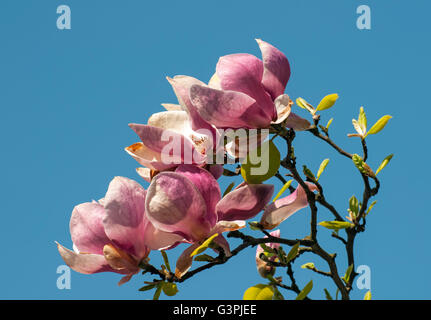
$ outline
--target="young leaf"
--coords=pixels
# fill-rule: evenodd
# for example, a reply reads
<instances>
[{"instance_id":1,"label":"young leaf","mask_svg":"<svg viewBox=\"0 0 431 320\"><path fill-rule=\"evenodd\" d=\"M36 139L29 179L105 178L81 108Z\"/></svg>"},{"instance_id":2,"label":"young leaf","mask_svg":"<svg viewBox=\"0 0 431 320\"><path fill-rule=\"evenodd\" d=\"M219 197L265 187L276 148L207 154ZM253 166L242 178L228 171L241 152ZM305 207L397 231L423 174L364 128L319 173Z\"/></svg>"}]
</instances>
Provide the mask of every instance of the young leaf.
<instances>
[{"instance_id":1,"label":"young leaf","mask_svg":"<svg viewBox=\"0 0 431 320\"><path fill-rule=\"evenodd\" d=\"M367 129L367 120L365 112L363 107L360 107L360 110L358 119L358 123L360 127L361 128L363 133L365 134Z\"/></svg>"},{"instance_id":2,"label":"young leaf","mask_svg":"<svg viewBox=\"0 0 431 320\"><path fill-rule=\"evenodd\" d=\"M161 283L160 281L157 285L157 288L154 294L153 299L154 300L158 300L160 296L162 290L163 284L162 280Z\"/></svg>"},{"instance_id":3,"label":"young leaf","mask_svg":"<svg viewBox=\"0 0 431 320\"><path fill-rule=\"evenodd\" d=\"M318 224L328 229L337 230L343 229L350 228L354 226L352 223L343 221L323 221Z\"/></svg>"},{"instance_id":4,"label":"young leaf","mask_svg":"<svg viewBox=\"0 0 431 320\"><path fill-rule=\"evenodd\" d=\"M368 291L364 296L364 300L371 300L372 297L371 292L372 291Z\"/></svg>"},{"instance_id":5,"label":"young leaf","mask_svg":"<svg viewBox=\"0 0 431 320\"><path fill-rule=\"evenodd\" d=\"M280 166L281 158L280 153L273 141L270 140L263 143L253 152L249 153L246 159L241 166L241 174L244 180L249 184L259 184L266 180L270 179L272 177L277 173Z\"/></svg>"},{"instance_id":6,"label":"young leaf","mask_svg":"<svg viewBox=\"0 0 431 320\"><path fill-rule=\"evenodd\" d=\"M366 217L377 202L376 200L372 202L369 206L365 214Z\"/></svg>"},{"instance_id":7,"label":"young leaf","mask_svg":"<svg viewBox=\"0 0 431 320\"><path fill-rule=\"evenodd\" d=\"M243 300L272 300L274 295L274 290L273 286L269 285L262 284L258 284L249 288L245 291L243 296Z\"/></svg>"},{"instance_id":8,"label":"young leaf","mask_svg":"<svg viewBox=\"0 0 431 320\"><path fill-rule=\"evenodd\" d=\"M274 202L288 189L293 181L294 180L290 180L286 182L274 198L273 201Z\"/></svg>"},{"instance_id":9,"label":"young leaf","mask_svg":"<svg viewBox=\"0 0 431 320\"><path fill-rule=\"evenodd\" d=\"M229 185L224 192L222 197L223 197L229 193L233 188L235 184L233 181L230 185L229 183Z\"/></svg>"},{"instance_id":10,"label":"young leaf","mask_svg":"<svg viewBox=\"0 0 431 320\"><path fill-rule=\"evenodd\" d=\"M345 274L343 278L342 278L345 282L347 284L349 282L350 278L353 268L353 264L351 264L347 269Z\"/></svg>"},{"instance_id":11,"label":"young leaf","mask_svg":"<svg viewBox=\"0 0 431 320\"><path fill-rule=\"evenodd\" d=\"M350 211L354 214L355 218L358 214L359 210L359 202L357 198L353 195L349 200L349 207Z\"/></svg>"},{"instance_id":12,"label":"young leaf","mask_svg":"<svg viewBox=\"0 0 431 320\"><path fill-rule=\"evenodd\" d=\"M203 255L196 256L194 259L194 261L209 262L211 262L215 259L211 256L206 254L201 254Z\"/></svg>"},{"instance_id":13,"label":"young leaf","mask_svg":"<svg viewBox=\"0 0 431 320\"><path fill-rule=\"evenodd\" d=\"M391 154L385 158L380 165L376 171L376 175L384 168L385 168L388 163L389 163L393 156L393 154Z\"/></svg>"},{"instance_id":14,"label":"young leaf","mask_svg":"<svg viewBox=\"0 0 431 320\"><path fill-rule=\"evenodd\" d=\"M262 230L263 226L257 221L252 221L248 223L250 227L250 229L255 230L253 231L258 231Z\"/></svg>"},{"instance_id":15,"label":"young leaf","mask_svg":"<svg viewBox=\"0 0 431 320\"><path fill-rule=\"evenodd\" d=\"M288 263L289 262L292 261L297 255L299 251L300 242L297 242L291 249L287 255L286 259Z\"/></svg>"},{"instance_id":16,"label":"young leaf","mask_svg":"<svg viewBox=\"0 0 431 320\"><path fill-rule=\"evenodd\" d=\"M333 300L333 299L328 290L326 288L324 289L325 295L327 300Z\"/></svg>"},{"instance_id":17,"label":"young leaf","mask_svg":"<svg viewBox=\"0 0 431 320\"><path fill-rule=\"evenodd\" d=\"M315 181L316 181L316 179L314 175L311 171L312 170L308 169L304 164L303 167L303 171L306 177L307 176L310 180Z\"/></svg>"},{"instance_id":18,"label":"young leaf","mask_svg":"<svg viewBox=\"0 0 431 320\"><path fill-rule=\"evenodd\" d=\"M149 284L140 288L139 291L147 291L152 289L157 286L157 283L153 283L155 284Z\"/></svg>"},{"instance_id":19,"label":"young leaf","mask_svg":"<svg viewBox=\"0 0 431 320\"><path fill-rule=\"evenodd\" d=\"M171 270L167 254L166 254L165 250L161 250L161 254L162 254L165 265L168 271L171 272Z\"/></svg>"},{"instance_id":20,"label":"young leaf","mask_svg":"<svg viewBox=\"0 0 431 320\"><path fill-rule=\"evenodd\" d=\"M311 269L311 270L315 269L315 267L314 263L310 262L308 263L306 263L301 266L302 269Z\"/></svg>"},{"instance_id":21,"label":"young leaf","mask_svg":"<svg viewBox=\"0 0 431 320\"><path fill-rule=\"evenodd\" d=\"M321 175L325 169L329 162L329 159L325 159L325 161L324 159L320 165L319 169L317 173L317 179L318 181Z\"/></svg>"},{"instance_id":22,"label":"young leaf","mask_svg":"<svg viewBox=\"0 0 431 320\"><path fill-rule=\"evenodd\" d=\"M307 110L311 113L314 114L316 110L314 109L312 105L308 103L305 99L301 98L297 98L296 100L296 104L300 107Z\"/></svg>"},{"instance_id":23,"label":"young leaf","mask_svg":"<svg viewBox=\"0 0 431 320\"><path fill-rule=\"evenodd\" d=\"M386 116L381 117L371 128L366 134L365 137L371 134L375 134L381 131L386 125L390 118L391 120L392 116L388 115L384 115Z\"/></svg>"},{"instance_id":24,"label":"young leaf","mask_svg":"<svg viewBox=\"0 0 431 320\"><path fill-rule=\"evenodd\" d=\"M333 121L333 118L332 118L327 122L326 129L330 129L329 128Z\"/></svg>"},{"instance_id":25,"label":"young leaf","mask_svg":"<svg viewBox=\"0 0 431 320\"><path fill-rule=\"evenodd\" d=\"M365 133L359 123L356 119L352 119L352 123L354 127L354 128L360 137L364 137Z\"/></svg>"},{"instance_id":26,"label":"young leaf","mask_svg":"<svg viewBox=\"0 0 431 320\"><path fill-rule=\"evenodd\" d=\"M171 282L164 282L162 286L163 292L168 296L172 296L176 295L177 292L178 294L178 289L176 284Z\"/></svg>"},{"instance_id":27,"label":"young leaf","mask_svg":"<svg viewBox=\"0 0 431 320\"><path fill-rule=\"evenodd\" d=\"M190 257L192 257L205 251L209 246L214 238L218 236L218 232L207 239L197 248L190 254Z\"/></svg>"},{"instance_id":28,"label":"young leaf","mask_svg":"<svg viewBox=\"0 0 431 320\"><path fill-rule=\"evenodd\" d=\"M303 289L298 295L295 300L304 300L310 292L312 290L313 286L313 281L311 280Z\"/></svg>"},{"instance_id":29,"label":"young leaf","mask_svg":"<svg viewBox=\"0 0 431 320\"><path fill-rule=\"evenodd\" d=\"M328 109L332 107L335 103L339 96L337 95L339 94L332 94L325 96L320 102L316 109L316 111L319 111Z\"/></svg>"}]
</instances>

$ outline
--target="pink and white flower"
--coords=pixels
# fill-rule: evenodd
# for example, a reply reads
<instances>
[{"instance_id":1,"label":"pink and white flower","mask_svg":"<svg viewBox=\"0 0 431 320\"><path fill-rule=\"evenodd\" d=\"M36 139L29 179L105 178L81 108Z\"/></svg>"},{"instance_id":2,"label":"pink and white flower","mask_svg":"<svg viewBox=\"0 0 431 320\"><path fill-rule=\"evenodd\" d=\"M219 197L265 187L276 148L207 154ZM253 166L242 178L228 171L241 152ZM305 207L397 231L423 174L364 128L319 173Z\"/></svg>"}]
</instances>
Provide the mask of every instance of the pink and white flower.
<instances>
[{"instance_id":1,"label":"pink and white flower","mask_svg":"<svg viewBox=\"0 0 431 320\"><path fill-rule=\"evenodd\" d=\"M190 100L198 113L205 121L219 128L267 128L273 123L283 123L287 126L299 130L306 130L311 123L291 112L292 101L284 91L290 76L290 65L285 55L275 47L261 40L257 40L262 54L262 60L250 54L232 54L221 57L217 64L215 73L208 85L196 83L190 86Z\"/></svg>"},{"instance_id":2,"label":"pink and white flower","mask_svg":"<svg viewBox=\"0 0 431 320\"><path fill-rule=\"evenodd\" d=\"M177 234L184 238L191 246L185 250L177 261L176 274L179 278L186 273L191 266L193 258L189 256L204 240L217 233L218 235L214 240L224 251L226 255L230 255L229 244L221 234L226 231L236 230L245 226L244 220L251 218L261 211L270 198L273 192L273 186L262 184L249 185L245 184L239 186L222 198L220 189L214 177L207 170L191 165L180 165L172 172L163 172L154 177L148 190L145 210L148 218L155 227L166 232Z\"/></svg>"},{"instance_id":3,"label":"pink and white flower","mask_svg":"<svg viewBox=\"0 0 431 320\"><path fill-rule=\"evenodd\" d=\"M146 190L135 181L122 177L116 177L111 182L105 197L98 202L94 201L80 204L73 209L70 224L70 230L74 252L58 244L58 251L68 266L79 273L90 274L101 272L115 272L125 275L118 284L128 282L131 277L139 271L139 264L147 258L151 250L155 250L168 248L182 240L181 236L156 229L145 216L145 208Z\"/></svg>"}]
</instances>

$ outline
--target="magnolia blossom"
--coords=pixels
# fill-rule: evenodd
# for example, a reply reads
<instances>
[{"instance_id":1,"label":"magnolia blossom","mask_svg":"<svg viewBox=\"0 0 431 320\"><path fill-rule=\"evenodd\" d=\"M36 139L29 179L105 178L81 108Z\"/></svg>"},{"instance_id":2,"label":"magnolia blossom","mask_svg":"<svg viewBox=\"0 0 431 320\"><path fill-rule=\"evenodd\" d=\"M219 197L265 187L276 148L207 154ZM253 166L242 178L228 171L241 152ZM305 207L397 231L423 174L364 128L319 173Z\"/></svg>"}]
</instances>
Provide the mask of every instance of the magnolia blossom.
<instances>
[{"instance_id":1,"label":"magnolia blossom","mask_svg":"<svg viewBox=\"0 0 431 320\"><path fill-rule=\"evenodd\" d=\"M94 201L78 205L73 210L70 222L70 230L74 251L67 249L58 243L58 249L66 264L74 270L81 273L90 274L101 272L115 272L125 275L118 284L126 283L135 274L139 271L139 263L145 260L151 250L164 249L172 246L182 240L182 237L156 229L145 216L145 210L146 190L135 181L122 177L116 177L111 181L105 198L98 202Z\"/></svg>"},{"instance_id":2,"label":"magnolia blossom","mask_svg":"<svg viewBox=\"0 0 431 320\"><path fill-rule=\"evenodd\" d=\"M207 85L197 83L190 86L190 98L191 102L201 117L218 128L267 128L273 123L284 123L289 127L299 130L306 130L311 123L291 112L292 101L284 91L290 76L290 65L285 55L275 47L261 40L257 40L262 54L262 60L250 54L232 54L221 57L217 64L215 74Z\"/></svg>"},{"instance_id":3,"label":"magnolia blossom","mask_svg":"<svg viewBox=\"0 0 431 320\"><path fill-rule=\"evenodd\" d=\"M302 186L298 185L297 189L289 195L283 198L277 200L268 205L265 209L260 222L262 226L266 229L272 229L276 227L281 223L292 215L299 210L308 206L307 194L306 193ZM316 185L306 182L307 185L311 192L317 189Z\"/></svg>"},{"instance_id":4,"label":"magnolia blossom","mask_svg":"<svg viewBox=\"0 0 431 320\"><path fill-rule=\"evenodd\" d=\"M204 84L198 80L191 77L183 76L177 76L172 79L168 78L178 98L180 105L168 104L163 104L167 111L156 113L150 117L147 124L130 124L129 126L135 131L142 141L129 146L125 150L145 168L138 168L138 172L146 181L151 181L151 170L156 171L162 171L174 168L180 164L192 164L200 166L204 166L208 163L213 163L213 157L217 152L221 150L219 146L219 140L220 135L215 127L202 119L194 106L190 103L189 92L190 86L194 84ZM213 165L210 171L220 177L222 169L221 166Z\"/></svg>"},{"instance_id":5,"label":"magnolia blossom","mask_svg":"<svg viewBox=\"0 0 431 320\"><path fill-rule=\"evenodd\" d=\"M269 275L273 275L274 271L275 273L275 268L260 258L260 256L264 251L264 250L261 246L257 246L256 253L256 261L257 269L260 275L265 278ZM265 243L265 245L273 249L278 249L280 245L279 243ZM270 233L271 236L279 238L280 236L280 230L275 230ZM276 257L277 256L274 256L267 259L270 261L275 261ZM264 237L267 238L267 236Z\"/></svg>"},{"instance_id":6,"label":"magnolia blossom","mask_svg":"<svg viewBox=\"0 0 431 320\"><path fill-rule=\"evenodd\" d=\"M235 230L245 226L244 220L251 218L261 211L272 195L274 187L272 185L258 184L252 185L242 184L222 198L220 189L214 177L207 170L191 165L179 165L174 172L167 171L160 173L153 178L148 191L145 210L148 218L156 228L179 235L184 238L184 242L191 243L190 247L185 250L177 261L176 274L179 278L186 273L191 266L193 259L190 255L203 241L214 234L219 234L213 241L223 249L226 255L230 255L229 244L222 235L223 232Z\"/></svg>"}]
</instances>

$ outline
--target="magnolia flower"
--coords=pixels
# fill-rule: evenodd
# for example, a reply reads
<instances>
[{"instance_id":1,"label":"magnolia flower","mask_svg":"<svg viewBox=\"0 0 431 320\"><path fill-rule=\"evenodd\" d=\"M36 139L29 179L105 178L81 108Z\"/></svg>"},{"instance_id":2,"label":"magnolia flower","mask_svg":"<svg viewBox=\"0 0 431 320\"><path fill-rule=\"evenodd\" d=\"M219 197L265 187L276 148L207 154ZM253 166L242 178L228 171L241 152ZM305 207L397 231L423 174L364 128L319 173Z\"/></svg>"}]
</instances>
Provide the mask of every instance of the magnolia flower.
<instances>
[{"instance_id":1,"label":"magnolia flower","mask_svg":"<svg viewBox=\"0 0 431 320\"><path fill-rule=\"evenodd\" d=\"M105 197L98 202L94 201L78 205L73 210L70 222L70 230L74 251L69 250L57 243L60 254L68 266L79 273L90 274L101 272L114 272L126 275L120 280L119 285L129 281L131 277L139 271L139 263L147 259L150 250L164 249L172 246L182 240L180 236L158 230L149 222L145 215L146 190L135 181L122 177L116 177L111 182Z\"/></svg>"},{"instance_id":2,"label":"magnolia flower","mask_svg":"<svg viewBox=\"0 0 431 320\"><path fill-rule=\"evenodd\" d=\"M275 271L275 268L260 258L260 256L264 251L264 249L259 245L258 244L256 251L256 261L257 269L260 275L264 278L265 278L269 275L273 275ZM278 249L280 245L279 243L265 243L265 245L273 249ZM280 236L280 230L276 230L270 233L271 236L279 238ZM270 261L274 261L276 258L276 256L273 256L267 259ZM264 237L267 238L267 236Z\"/></svg>"},{"instance_id":3,"label":"magnolia flower","mask_svg":"<svg viewBox=\"0 0 431 320\"><path fill-rule=\"evenodd\" d=\"M281 223L292 215L299 210L308 206L307 194L303 188L299 184L297 189L289 195L283 198L277 200L268 205L265 209L261 219L260 224L266 229L272 229L276 227ZM307 182L306 183L311 192L317 189L317 188L314 184Z\"/></svg>"},{"instance_id":4,"label":"magnolia flower","mask_svg":"<svg viewBox=\"0 0 431 320\"><path fill-rule=\"evenodd\" d=\"M182 253L177 262L176 274L179 278L186 273L191 266L192 260L191 253L205 240L215 234L219 234L213 241L223 249L226 255L230 255L229 244L222 235L223 232L235 230L245 226L244 220L251 218L261 211L270 198L273 192L273 185L258 184L252 185L242 184L222 198L220 189L214 177L207 170L191 165L179 165L174 172L163 172L154 177L148 190L145 210L148 218L155 227L166 232L177 234L184 238L184 241L192 245Z\"/></svg>"},{"instance_id":5,"label":"magnolia flower","mask_svg":"<svg viewBox=\"0 0 431 320\"><path fill-rule=\"evenodd\" d=\"M262 55L262 60L250 54L233 54L224 56L219 59L215 74L207 85L197 83L190 86L190 98L191 102L201 117L218 128L267 128L273 123L284 123L289 127L299 130L304 130L309 127L310 123L291 112L292 101L284 91L290 76L290 67L286 56L276 48L268 43L257 39Z\"/></svg>"},{"instance_id":6,"label":"magnolia flower","mask_svg":"<svg viewBox=\"0 0 431 320\"><path fill-rule=\"evenodd\" d=\"M172 79L168 78L178 98L180 105L168 104L163 104L167 111L156 113L149 118L147 125L139 124L130 124L129 126L135 131L142 141L134 144L125 149L132 157L146 168L138 168L138 173L149 182L151 178L151 170L156 171L162 171L174 168L180 164L192 164L202 166L213 162L213 156L219 151L218 142L220 135L215 127L202 119L190 101L189 94L190 86L194 84L204 84L198 80L191 77L183 76L177 76ZM212 168L211 172L220 174L220 165L219 168Z\"/></svg>"}]
</instances>

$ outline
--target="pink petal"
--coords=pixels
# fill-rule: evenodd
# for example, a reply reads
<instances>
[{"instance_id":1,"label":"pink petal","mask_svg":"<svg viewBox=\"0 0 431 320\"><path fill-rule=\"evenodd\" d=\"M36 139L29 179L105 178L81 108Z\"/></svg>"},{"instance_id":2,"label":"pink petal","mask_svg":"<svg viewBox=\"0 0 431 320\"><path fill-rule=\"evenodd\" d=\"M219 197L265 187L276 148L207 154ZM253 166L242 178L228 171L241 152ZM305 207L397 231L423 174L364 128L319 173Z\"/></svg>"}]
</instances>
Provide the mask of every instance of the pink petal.
<instances>
[{"instance_id":1,"label":"pink petal","mask_svg":"<svg viewBox=\"0 0 431 320\"><path fill-rule=\"evenodd\" d=\"M151 170L150 168L140 167L136 169L136 171L145 181L150 182L151 182L151 178L152 174L151 175Z\"/></svg>"},{"instance_id":2,"label":"pink petal","mask_svg":"<svg viewBox=\"0 0 431 320\"><path fill-rule=\"evenodd\" d=\"M70 222L70 229L72 240L79 252L83 252L97 254L102 254L104 245L105 245L111 242L105 233L104 227L102 221L105 215L105 211L103 206L95 201L91 203L84 203L76 206L73 210Z\"/></svg>"},{"instance_id":3,"label":"pink petal","mask_svg":"<svg viewBox=\"0 0 431 320\"><path fill-rule=\"evenodd\" d=\"M197 109L202 118L219 128L265 128L270 125L271 119L257 104L254 99L240 92L230 91L225 91L214 89L205 86L193 85L190 90L191 101Z\"/></svg>"},{"instance_id":4,"label":"pink petal","mask_svg":"<svg viewBox=\"0 0 431 320\"><path fill-rule=\"evenodd\" d=\"M199 80L192 77L179 75L174 77L173 79L168 77L167 79L172 86L177 97L179 102L188 113L190 117L191 122L191 126L194 131L198 131L202 129L207 130L212 133L212 138L216 139L217 136L216 130L207 122L200 116L195 106L191 103L189 93L190 89L192 85L206 85ZM214 141L214 145L216 145L216 140Z\"/></svg>"},{"instance_id":5,"label":"pink petal","mask_svg":"<svg viewBox=\"0 0 431 320\"><path fill-rule=\"evenodd\" d=\"M284 122L286 127L294 129L296 131L303 131L308 129L311 125L309 121L303 118L292 112L291 111L289 115Z\"/></svg>"},{"instance_id":6,"label":"pink petal","mask_svg":"<svg viewBox=\"0 0 431 320\"><path fill-rule=\"evenodd\" d=\"M214 165L208 165L208 171L213 175L216 180L222 176L224 169L222 165L216 164L212 164Z\"/></svg>"},{"instance_id":7,"label":"pink petal","mask_svg":"<svg viewBox=\"0 0 431 320\"><path fill-rule=\"evenodd\" d=\"M194 257L189 256L193 253L194 250L200 246L200 242L196 242L183 251L179 258L178 259L176 265L175 275L177 278L181 278L191 267Z\"/></svg>"},{"instance_id":8,"label":"pink petal","mask_svg":"<svg viewBox=\"0 0 431 320\"><path fill-rule=\"evenodd\" d=\"M68 266L77 272L85 274L90 274L109 271L116 272L109 265L105 259L103 255L98 254L82 253L77 253L68 249L57 243L57 247L60 254L63 259Z\"/></svg>"},{"instance_id":9,"label":"pink petal","mask_svg":"<svg viewBox=\"0 0 431 320\"><path fill-rule=\"evenodd\" d=\"M256 101L258 106L265 112L268 118L275 119L276 116L273 102L270 96L266 91L261 82L264 72L263 64L261 60L250 54L231 54L220 58L217 64L216 73L220 80L220 85L223 90L229 90L241 92L251 97Z\"/></svg>"},{"instance_id":10,"label":"pink petal","mask_svg":"<svg viewBox=\"0 0 431 320\"><path fill-rule=\"evenodd\" d=\"M148 218L156 228L168 232L173 232L178 234L191 241L197 241L206 238L212 227L211 222L212 218L208 216L205 200L194 184L186 177L180 173L172 172L162 172L154 177L147 192L146 209L146 213Z\"/></svg>"},{"instance_id":11,"label":"pink petal","mask_svg":"<svg viewBox=\"0 0 431 320\"><path fill-rule=\"evenodd\" d=\"M288 60L284 54L276 48L268 43L259 39L257 39L258 44L262 53L262 57L264 68L262 83L265 88L271 95L273 100L282 94L283 94L287 83L290 77L291 72L290 67Z\"/></svg>"},{"instance_id":12,"label":"pink petal","mask_svg":"<svg viewBox=\"0 0 431 320\"><path fill-rule=\"evenodd\" d=\"M274 190L274 185L258 184L248 185L246 184L228 193L217 205L216 210L219 221L224 220L228 221L237 220L246 220L252 218L262 210L271 198Z\"/></svg>"},{"instance_id":13,"label":"pink petal","mask_svg":"<svg viewBox=\"0 0 431 320\"><path fill-rule=\"evenodd\" d=\"M175 167L177 165L174 163L169 163L167 164L163 162L161 153L153 150L149 148L144 144L142 142L138 142L125 148L125 151L130 155L140 164L150 169L154 170L161 171ZM181 163L181 158L177 161Z\"/></svg>"},{"instance_id":14,"label":"pink petal","mask_svg":"<svg viewBox=\"0 0 431 320\"><path fill-rule=\"evenodd\" d=\"M259 258L261 253L265 251L264 250L261 246L258 245L256 251L256 258ZM270 232L270 235L274 237L280 238L280 231L278 228L277 230ZM271 248L279 248L280 246L280 244L278 243L265 243L265 245ZM264 237L267 238L267 236Z\"/></svg>"},{"instance_id":15,"label":"pink petal","mask_svg":"<svg viewBox=\"0 0 431 320\"><path fill-rule=\"evenodd\" d=\"M266 207L260 223L264 226L265 229L272 229L279 225L282 222L299 210L308 206L308 202L306 193L304 189L299 185L295 191L291 194L281 199L277 200ZM313 191L317 189L317 188L314 184L306 182L310 190Z\"/></svg>"},{"instance_id":16,"label":"pink petal","mask_svg":"<svg viewBox=\"0 0 431 320\"><path fill-rule=\"evenodd\" d=\"M146 232L144 236L145 243L150 250L159 250L170 249L174 247L180 243L185 239L181 236L173 233L162 231L156 228L150 222L147 227Z\"/></svg>"},{"instance_id":17,"label":"pink petal","mask_svg":"<svg viewBox=\"0 0 431 320\"><path fill-rule=\"evenodd\" d=\"M277 124L281 123L287 119L291 112L291 106L293 103L292 101L287 94L284 94L277 97L274 102L277 112L277 120L273 123Z\"/></svg>"},{"instance_id":18,"label":"pink petal","mask_svg":"<svg viewBox=\"0 0 431 320\"><path fill-rule=\"evenodd\" d=\"M144 237L149 222L145 218L145 204L146 192L144 188L136 182L130 179L123 177L115 177L110 184L104 200L104 204L106 212L106 216L103 222L105 229L107 235L117 247L136 257L138 260L144 258L148 255L149 250L145 244Z\"/></svg>"},{"instance_id":19,"label":"pink petal","mask_svg":"<svg viewBox=\"0 0 431 320\"><path fill-rule=\"evenodd\" d=\"M174 171L189 179L194 185L200 193L203 198L205 202L207 211L206 218L211 225L215 225L217 221L217 216L215 212L215 208L217 204L221 198L221 192L219 186L217 182L211 173L204 169L191 165L181 165Z\"/></svg>"},{"instance_id":20,"label":"pink petal","mask_svg":"<svg viewBox=\"0 0 431 320\"><path fill-rule=\"evenodd\" d=\"M195 149L192 141L181 134L171 130L140 124L128 124L137 134L141 139L145 146L154 151L161 154L161 160L165 165L170 164L176 164L187 163L200 164L205 161L205 157Z\"/></svg>"}]
</instances>

